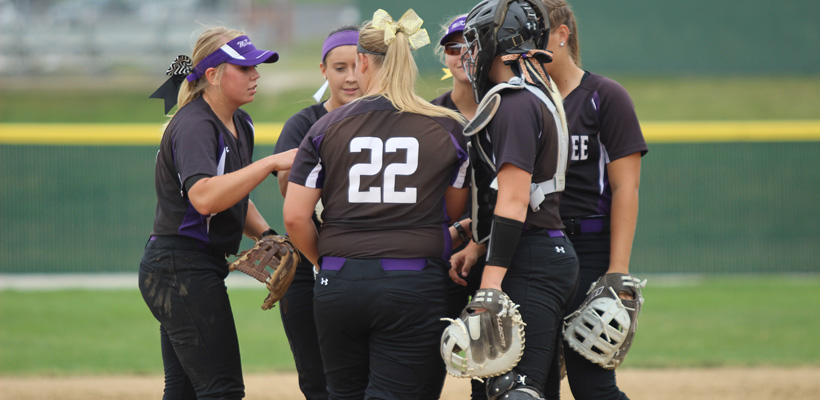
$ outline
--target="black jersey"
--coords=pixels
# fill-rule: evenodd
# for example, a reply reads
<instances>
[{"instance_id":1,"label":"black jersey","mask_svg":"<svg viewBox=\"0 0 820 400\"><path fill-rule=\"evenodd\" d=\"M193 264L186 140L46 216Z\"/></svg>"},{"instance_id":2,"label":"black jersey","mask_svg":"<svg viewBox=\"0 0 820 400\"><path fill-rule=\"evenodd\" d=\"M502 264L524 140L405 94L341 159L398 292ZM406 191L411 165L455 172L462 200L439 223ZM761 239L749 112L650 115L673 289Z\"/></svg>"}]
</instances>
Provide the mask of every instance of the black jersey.
<instances>
[{"instance_id":1,"label":"black jersey","mask_svg":"<svg viewBox=\"0 0 820 400\"><path fill-rule=\"evenodd\" d=\"M539 98L528 90L514 90L508 89L500 92L501 98L499 108L487 127L475 134L471 140L480 142L482 147L498 170L507 162L532 174L532 183L538 183L548 181L556 175L559 157L559 143L560 133L554 115ZM525 229L560 229L564 227L559 214L560 191L546 195L537 213L528 206ZM473 167L476 172L476 181L483 175L490 173L486 168L479 168L478 161L474 161ZM494 202L494 196L486 198L478 196L479 202ZM495 176L485 176L479 180L487 184Z\"/></svg>"},{"instance_id":2,"label":"black jersey","mask_svg":"<svg viewBox=\"0 0 820 400\"><path fill-rule=\"evenodd\" d=\"M192 184L188 178L200 176L218 176L239 170L252 162L254 139L254 129L250 116L240 108L232 115L238 137L234 137L214 113L202 97L198 97L178 111L168 125L163 135L156 159L155 178L157 205L152 235L179 235L196 239L221 253L235 254L239 247L243 232L249 201L248 196L227 210L212 215L202 215L198 213L188 199L187 190Z\"/></svg>"},{"instance_id":3,"label":"black jersey","mask_svg":"<svg viewBox=\"0 0 820 400\"><path fill-rule=\"evenodd\" d=\"M304 138L312 126L322 117L328 113L323 103L318 103L305 108L300 111L289 118L284 125L275 145L274 154L281 153L293 149L298 148Z\"/></svg>"},{"instance_id":4,"label":"black jersey","mask_svg":"<svg viewBox=\"0 0 820 400\"><path fill-rule=\"evenodd\" d=\"M451 109L455 111L459 111L456 105L452 99L452 90L445 93L430 101L432 104L444 107Z\"/></svg>"},{"instance_id":5,"label":"black jersey","mask_svg":"<svg viewBox=\"0 0 820 400\"><path fill-rule=\"evenodd\" d=\"M445 257L449 255L449 233L444 201L444 194L448 187L468 188L467 169L469 163L463 136L453 133L459 123L448 118L435 118L407 112L399 113L387 98L379 96L360 99L334 110L315 124L301 144L289 176L289 181L311 188L322 188L323 222L319 237L319 252L321 256L356 258L398 258Z\"/></svg>"},{"instance_id":6,"label":"black jersey","mask_svg":"<svg viewBox=\"0 0 820 400\"><path fill-rule=\"evenodd\" d=\"M298 149L302 141L310 129L319 119L328 114L323 102L309 106L303 109L289 118L284 125L274 149L274 154L281 153L293 149ZM321 223L315 212L312 218L318 230ZM273 175L278 176L275 170Z\"/></svg>"},{"instance_id":7,"label":"black jersey","mask_svg":"<svg viewBox=\"0 0 820 400\"><path fill-rule=\"evenodd\" d=\"M609 215L611 210L611 194L606 167L608 163L637 152L644 156L648 150L632 101L625 89L615 81L599 75L586 72L579 86L565 98L564 104L571 137L570 166L566 175L566 187L561 199L561 215L565 218L571 218L595 215Z\"/></svg>"}]
</instances>

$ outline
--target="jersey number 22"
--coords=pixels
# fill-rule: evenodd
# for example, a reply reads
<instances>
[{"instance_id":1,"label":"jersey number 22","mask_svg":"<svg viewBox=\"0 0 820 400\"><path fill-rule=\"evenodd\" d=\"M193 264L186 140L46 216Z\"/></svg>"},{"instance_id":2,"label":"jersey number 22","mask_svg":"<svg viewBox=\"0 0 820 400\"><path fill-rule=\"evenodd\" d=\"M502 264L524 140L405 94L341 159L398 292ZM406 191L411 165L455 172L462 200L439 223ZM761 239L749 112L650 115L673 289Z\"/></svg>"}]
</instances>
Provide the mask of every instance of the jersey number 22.
<instances>
[{"instance_id":1,"label":"jersey number 22","mask_svg":"<svg viewBox=\"0 0 820 400\"><path fill-rule=\"evenodd\" d=\"M403 203L411 204L417 202L417 188L408 186L404 191L395 191L395 177L412 175L418 168L419 144L416 138L410 137L397 137L391 138L384 142L378 137L356 137L350 143L350 153L358 153L365 149L370 150L371 157L369 163L359 163L352 166L349 172L348 202L353 203ZM371 187L364 191L360 190L361 177L377 175L384 166L382 187ZM385 152L395 152L401 149L406 150L407 158L405 163L393 163L383 166L383 156Z\"/></svg>"}]
</instances>

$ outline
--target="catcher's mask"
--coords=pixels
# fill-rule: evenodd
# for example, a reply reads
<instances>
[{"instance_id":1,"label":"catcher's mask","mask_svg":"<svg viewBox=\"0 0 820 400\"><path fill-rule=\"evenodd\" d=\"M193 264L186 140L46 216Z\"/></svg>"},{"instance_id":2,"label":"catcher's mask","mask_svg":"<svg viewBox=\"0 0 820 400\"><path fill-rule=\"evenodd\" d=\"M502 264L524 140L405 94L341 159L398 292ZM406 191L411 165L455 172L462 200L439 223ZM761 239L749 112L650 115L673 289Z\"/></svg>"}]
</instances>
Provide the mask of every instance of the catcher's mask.
<instances>
[{"instance_id":1,"label":"catcher's mask","mask_svg":"<svg viewBox=\"0 0 820 400\"><path fill-rule=\"evenodd\" d=\"M546 49L549 33L549 23L548 12L540 0L484 0L473 8L468 15L463 34L469 50L462 55L462 64L472 86L476 102L480 102L493 84L489 80L489 74L495 57L500 54L523 54L532 49Z\"/></svg>"}]
</instances>

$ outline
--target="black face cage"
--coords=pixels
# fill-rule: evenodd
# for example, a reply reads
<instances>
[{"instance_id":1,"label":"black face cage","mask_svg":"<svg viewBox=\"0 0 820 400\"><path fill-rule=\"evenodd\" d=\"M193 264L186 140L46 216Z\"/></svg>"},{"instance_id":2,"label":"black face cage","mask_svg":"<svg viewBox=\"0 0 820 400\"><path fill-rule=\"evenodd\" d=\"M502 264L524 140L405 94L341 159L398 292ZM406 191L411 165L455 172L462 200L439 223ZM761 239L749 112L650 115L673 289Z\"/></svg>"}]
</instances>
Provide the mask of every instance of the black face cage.
<instances>
[{"instance_id":1,"label":"black face cage","mask_svg":"<svg viewBox=\"0 0 820 400\"><path fill-rule=\"evenodd\" d=\"M493 85L489 80L489 75L494 57L501 52L524 53L528 50L517 48L531 39L536 49L545 49L547 44L549 29L549 22L547 10L539 0L498 0L491 21L477 15L468 17L467 27L463 33L468 49L462 56L462 65L472 86L475 100L479 102ZM527 15L526 26L516 35L499 40L498 36L499 30L504 24L511 3L518 3ZM473 23L470 17L479 19Z\"/></svg>"},{"instance_id":2,"label":"black face cage","mask_svg":"<svg viewBox=\"0 0 820 400\"><path fill-rule=\"evenodd\" d=\"M474 26L464 31L464 37L467 44L467 50L462 56L462 65L471 84L473 89L474 98L478 103L493 85L489 79L489 74L492 67L493 59L496 53L495 32L494 27L488 27L489 29L480 30Z\"/></svg>"}]
</instances>

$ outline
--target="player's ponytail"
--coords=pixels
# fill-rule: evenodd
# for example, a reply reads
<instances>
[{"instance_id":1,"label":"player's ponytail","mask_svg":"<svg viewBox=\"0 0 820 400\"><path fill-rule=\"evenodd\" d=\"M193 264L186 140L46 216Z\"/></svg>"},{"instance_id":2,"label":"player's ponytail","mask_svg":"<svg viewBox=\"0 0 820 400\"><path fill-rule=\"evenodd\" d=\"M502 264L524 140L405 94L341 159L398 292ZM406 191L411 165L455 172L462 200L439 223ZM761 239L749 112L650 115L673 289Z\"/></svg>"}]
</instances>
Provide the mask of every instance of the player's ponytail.
<instances>
[{"instance_id":1,"label":"player's ponytail","mask_svg":"<svg viewBox=\"0 0 820 400\"><path fill-rule=\"evenodd\" d=\"M553 29L562 25L566 25L570 33L567 40L567 44L570 56L578 68L582 68L580 52L580 45L578 37L578 31L577 22L573 11L569 5L565 0L541 0L548 11L550 21L550 25Z\"/></svg>"},{"instance_id":2,"label":"player's ponytail","mask_svg":"<svg viewBox=\"0 0 820 400\"><path fill-rule=\"evenodd\" d=\"M447 108L434 105L415 94L415 86L418 75L418 69L413 56L409 38L406 32L399 30L395 33L395 38L387 45L384 40L385 34L384 30L373 26L373 20L365 23L359 33L359 52L369 56L377 70L374 79L375 91L379 94L385 96L401 112L410 112L435 117L449 117L463 123L467 122L461 114Z\"/></svg>"}]
</instances>

